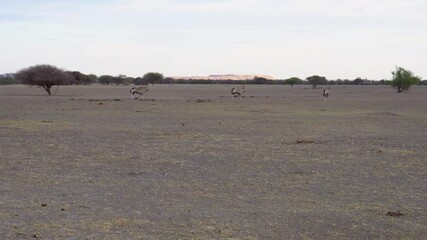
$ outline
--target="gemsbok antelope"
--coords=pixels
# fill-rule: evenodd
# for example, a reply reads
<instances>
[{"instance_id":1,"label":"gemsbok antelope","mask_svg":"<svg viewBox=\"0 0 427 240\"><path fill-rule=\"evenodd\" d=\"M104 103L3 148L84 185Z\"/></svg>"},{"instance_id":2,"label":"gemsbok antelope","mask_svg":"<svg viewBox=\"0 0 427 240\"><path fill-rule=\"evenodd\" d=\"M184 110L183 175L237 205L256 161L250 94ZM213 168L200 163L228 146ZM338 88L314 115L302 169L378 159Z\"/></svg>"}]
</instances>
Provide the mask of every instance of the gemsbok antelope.
<instances>
[{"instance_id":1,"label":"gemsbok antelope","mask_svg":"<svg viewBox=\"0 0 427 240\"><path fill-rule=\"evenodd\" d=\"M232 99L234 100L236 97L240 99L242 96L246 91L245 86L243 85L235 88L232 88L231 91Z\"/></svg>"},{"instance_id":2,"label":"gemsbok antelope","mask_svg":"<svg viewBox=\"0 0 427 240\"><path fill-rule=\"evenodd\" d=\"M149 91L149 90L148 86L142 86L138 87L132 87L132 89L130 91L132 98L135 99L135 94L139 94L140 96L141 97L137 99L143 98L142 99L143 101L144 97L144 93L148 91Z\"/></svg>"},{"instance_id":3,"label":"gemsbok antelope","mask_svg":"<svg viewBox=\"0 0 427 240\"><path fill-rule=\"evenodd\" d=\"M323 93L324 101L326 101L326 100L329 96L329 90L325 88L324 90L323 88Z\"/></svg>"}]
</instances>

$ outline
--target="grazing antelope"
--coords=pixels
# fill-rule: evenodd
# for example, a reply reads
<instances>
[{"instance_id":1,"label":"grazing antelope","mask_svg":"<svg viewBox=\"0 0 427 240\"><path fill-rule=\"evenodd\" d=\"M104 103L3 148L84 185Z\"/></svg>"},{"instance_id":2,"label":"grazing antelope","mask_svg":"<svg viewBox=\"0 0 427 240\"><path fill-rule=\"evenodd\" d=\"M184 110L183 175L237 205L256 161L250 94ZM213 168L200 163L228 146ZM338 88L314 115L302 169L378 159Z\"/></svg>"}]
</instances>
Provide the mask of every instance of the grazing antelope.
<instances>
[{"instance_id":1,"label":"grazing antelope","mask_svg":"<svg viewBox=\"0 0 427 240\"><path fill-rule=\"evenodd\" d=\"M325 88L324 90L323 88L323 93L324 101L326 101L326 100L329 96L329 90Z\"/></svg>"},{"instance_id":2,"label":"grazing antelope","mask_svg":"<svg viewBox=\"0 0 427 240\"><path fill-rule=\"evenodd\" d=\"M234 101L235 96L236 97L240 99L242 96L244 92L245 94L246 90L244 85L234 88L232 88L231 91L232 98Z\"/></svg>"},{"instance_id":3,"label":"grazing antelope","mask_svg":"<svg viewBox=\"0 0 427 240\"><path fill-rule=\"evenodd\" d=\"M139 94L143 101L144 97L144 93L148 91L149 91L149 90L148 86L142 86L140 87L136 87L138 88L132 87L132 89L130 91L132 98L135 99L134 95L137 94Z\"/></svg>"}]
</instances>

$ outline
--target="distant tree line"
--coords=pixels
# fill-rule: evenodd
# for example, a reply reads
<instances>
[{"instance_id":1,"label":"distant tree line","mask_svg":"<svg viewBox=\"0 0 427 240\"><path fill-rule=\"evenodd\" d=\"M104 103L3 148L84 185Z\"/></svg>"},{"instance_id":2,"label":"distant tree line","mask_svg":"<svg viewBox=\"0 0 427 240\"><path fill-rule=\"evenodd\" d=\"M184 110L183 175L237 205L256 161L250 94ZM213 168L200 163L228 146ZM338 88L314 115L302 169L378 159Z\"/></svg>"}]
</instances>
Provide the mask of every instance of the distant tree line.
<instances>
[{"instance_id":1,"label":"distant tree line","mask_svg":"<svg viewBox=\"0 0 427 240\"><path fill-rule=\"evenodd\" d=\"M113 85L129 85L133 84L137 85L156 84L260 84L283 85L301 85L303 84L308 85L330 85L390 85L392 80L372 80L357 78L353 80L344 79L328 80L321 77L319 80L316 75L309 77L305 80L295 77L284 79L271 80L263 78L257 78L250 80L217 80L195 79L182 79L164 78L162 74L158 73L148 73L142 77L133 78L122 74L117 76L105 75L98 76L93 74L86 74L76 71L66 71L66 73L71 75L68 81L64 81L61 85L88 85L92 84ZM0 75L0 85L18 84L22 84L21 80L15 77L15 74L7 74L3 75ZM420 84L427 85L427 80L423 80Z\"/></svg>"},{"instance_id":2,"label":"distant tree line","mask_svg":"<svg viewBox=\"0 0 427 240\"><path fill-rule=\"evenodd\" d=\"M89 85L95 83L106 85L128 85L133 84L137 85L158 84L261 84L282 85L287 84L291 86L295 85L306 84L311 85L314 89L319 86L342 85L390 85L398 90L397 92L407 91L411 85L421 84L427 86L427 80L421 81L421 78L414 76L411 71L398 67L392 72L393 80L382 80L378 81L359 78L352 80L345 79L329 80L323 76L315 75L308 77L304 80L297 77L292 77L288 79L278 80L272 80L260 77L256 77L248 80L217 80L195 79L181 79L165 78L161 73L153 72L146 73L144 76L134 78L121 74L117 76L107 75L97 76L93 74L84 74L78 71L65 71L52 65L35 65L21 70L13 74L4 74L0 75L0 85L13 84L26 84L32 86L36 86L43 87L50 96L50 88L55 85Z\"/></svg>"},{"instance_id":3,"label":"distant tree line","mask_svg":"<svg viewBox=\"0 0 427 240\"><path fill-rule=\"evenodd\" d=\"M272 80L261 78L257 78L250 80L217 80L195 79L177 79L165 78L162 83L185 84L248 84L259 84L282 85L290 85L291 87L294 85L310 85L314 86L325 85L390 85L392 81L388 80L379 80L381 81L362 79L358 78L353 80L344 80L340 79L334 80L328 80L325 78L320 76L314 75L304 80L296 77L294 77L287 79L282 79Z\"/></svg>"},{"instance_id":4,"label":"distant tree line","mask_svg":"<svg viewBox=\"0 0 427 240\"><path fill-rule=\"evenodd\" d=\"M5 85L18 84L22 84L22 83L19 79L15 78L15 74L4 74L0 75L0 85Z\"/></svg>"}]
</instances>

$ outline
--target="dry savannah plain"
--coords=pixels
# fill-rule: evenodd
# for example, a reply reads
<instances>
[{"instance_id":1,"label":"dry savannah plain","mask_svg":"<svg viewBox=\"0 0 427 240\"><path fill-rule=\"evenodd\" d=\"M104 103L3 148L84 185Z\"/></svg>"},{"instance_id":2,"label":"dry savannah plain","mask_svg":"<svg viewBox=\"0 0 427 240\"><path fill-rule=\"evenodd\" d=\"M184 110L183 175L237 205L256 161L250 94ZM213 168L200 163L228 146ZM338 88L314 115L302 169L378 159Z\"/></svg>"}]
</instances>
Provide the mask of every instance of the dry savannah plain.
<instances>
[{"instance_id":1,"label":"dry savannah plain","mask_svg":"<svg viewBox=\"0 0 427 240\"><path fill-rule=\"evenodd\" d=\"M322 87L313 90L309 85L288 86L262 85L247 85L245 98L233 102L230 93L231 85L151 85L144 101L130 99L130 86L60 86L55 96L49 96L40 88L15 85L0 87L0 239L312 239L427 239L427 86L414 86L410 91L397 94L390 86L332 86L329 99L323 102Z\"/></svg>"}]
</instances>

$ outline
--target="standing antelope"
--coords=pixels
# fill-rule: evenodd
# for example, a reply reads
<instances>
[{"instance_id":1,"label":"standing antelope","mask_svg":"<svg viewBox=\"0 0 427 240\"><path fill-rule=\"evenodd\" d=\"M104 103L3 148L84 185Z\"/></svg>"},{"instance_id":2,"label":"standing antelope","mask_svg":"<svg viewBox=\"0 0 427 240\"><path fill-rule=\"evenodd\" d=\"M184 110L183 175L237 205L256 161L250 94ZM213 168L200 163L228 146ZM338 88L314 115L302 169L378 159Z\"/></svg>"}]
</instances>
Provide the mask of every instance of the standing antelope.
<instances>
[{"instance_id":1,"label":"standing antelope","mask_svg":"<svg viewBox=\"0 0 427 240\"><path fill-rule=\"evenodd\" d=\"M244 85L234 88L232 88L231 91L232 98L234 101L235 96L236 97L240 99L242 96L244 92L245 94L246 90Z\"/></svg>"},{"instance_id":2,"label":"standing antelope","mask_svg":"<svg viewBox=\"0 0 427 240\"><path fill-rule=\"evenodd\" d=\"M137 94L139 94L143 101L144 97L144 93L148 91L149 91L149 89L147 85L146 86L136 87L138 88L132 87L132 89L130 91L132 98L135 99L134 95Z\"/></svg>"},{"instance_id":3,"label":"standing antelope","mask_svg":"<svg viewBox=\"0 0 427 240\"><path fill-rule=\"evenodd\" d=\"M323 88L323 93L324 101L326 101L326 100L329 96L329 90L325 88L324 90Z\"/></svg>"}]
</instances>

